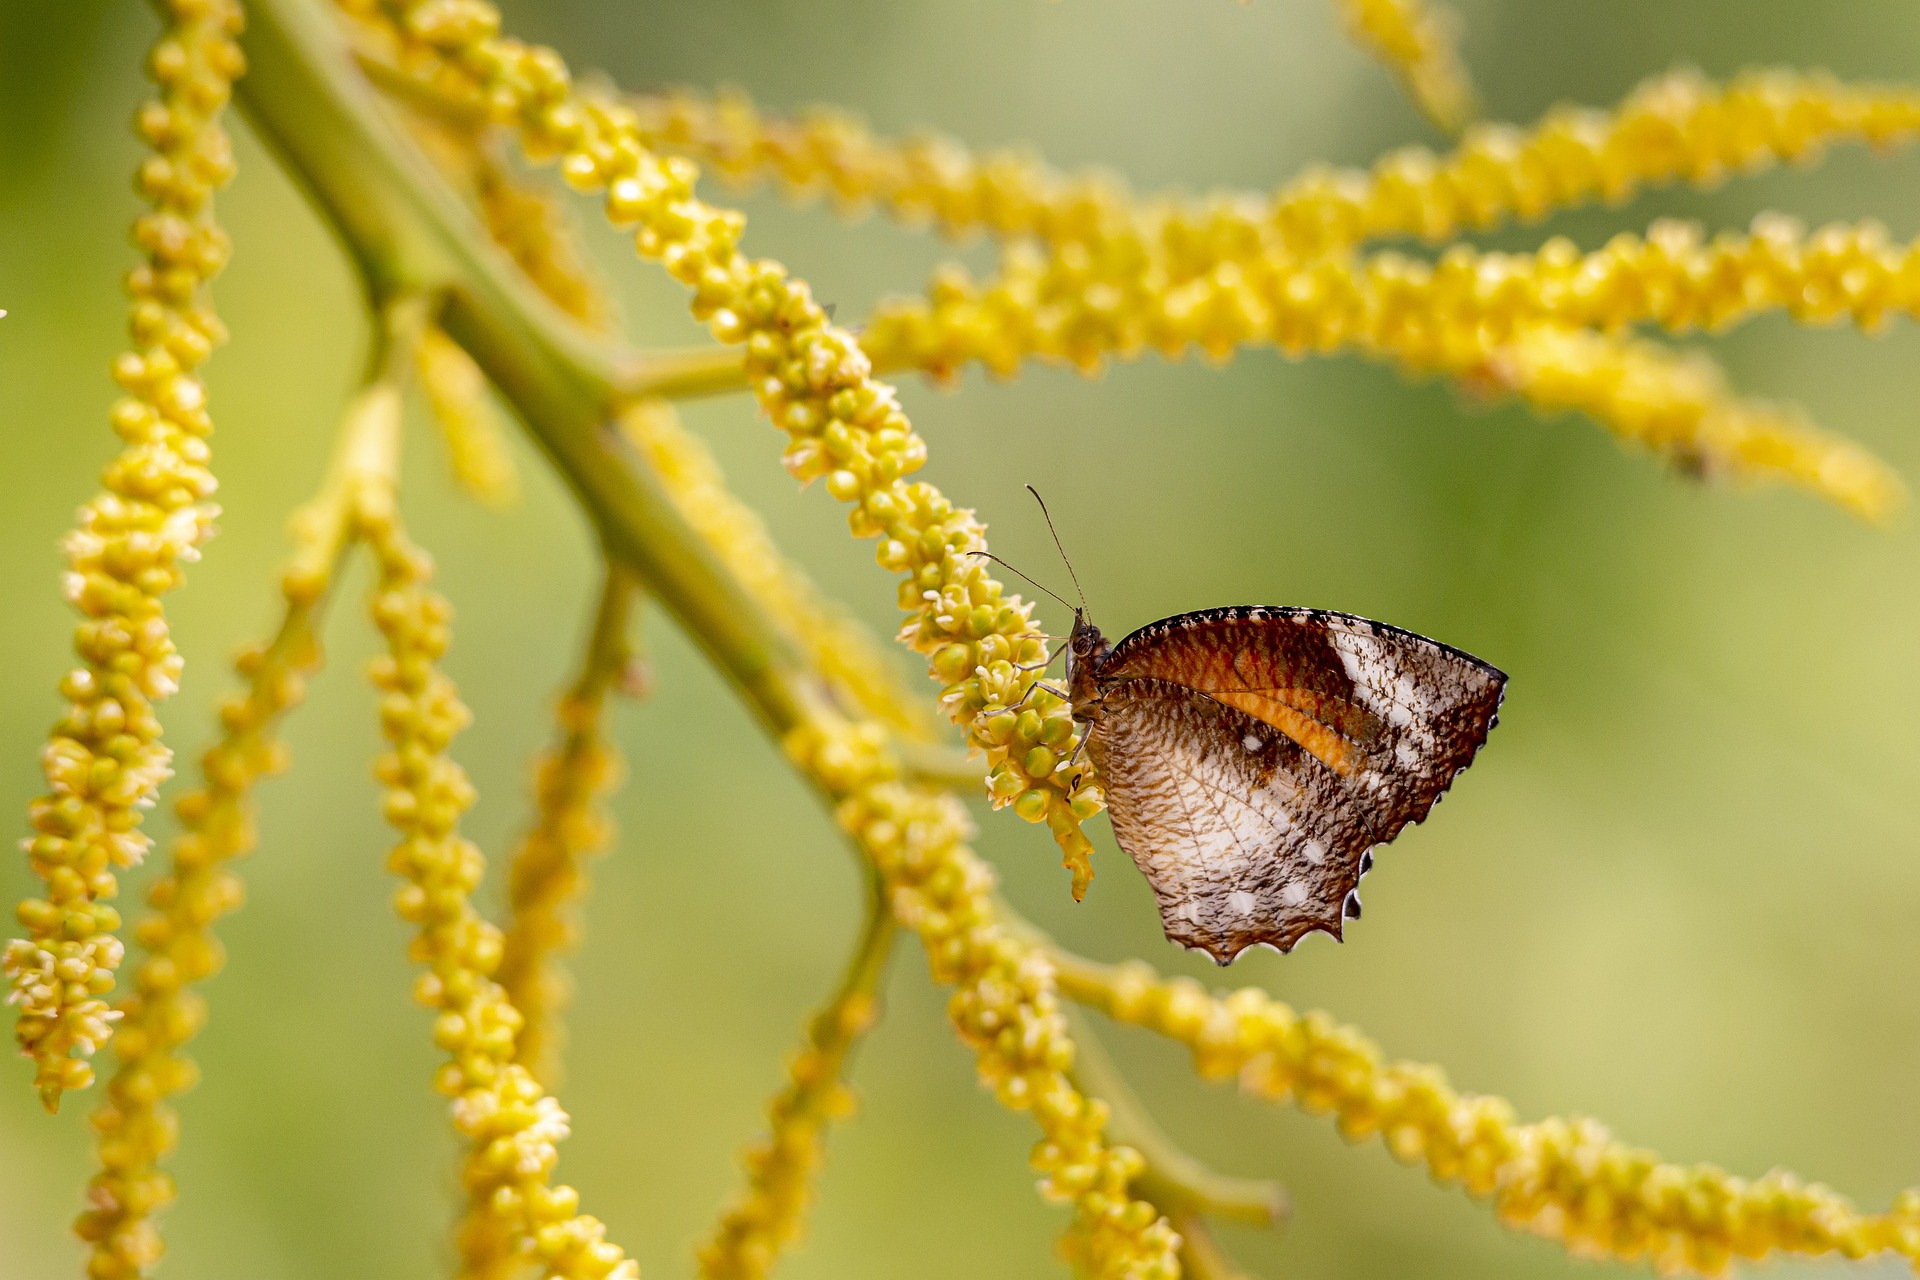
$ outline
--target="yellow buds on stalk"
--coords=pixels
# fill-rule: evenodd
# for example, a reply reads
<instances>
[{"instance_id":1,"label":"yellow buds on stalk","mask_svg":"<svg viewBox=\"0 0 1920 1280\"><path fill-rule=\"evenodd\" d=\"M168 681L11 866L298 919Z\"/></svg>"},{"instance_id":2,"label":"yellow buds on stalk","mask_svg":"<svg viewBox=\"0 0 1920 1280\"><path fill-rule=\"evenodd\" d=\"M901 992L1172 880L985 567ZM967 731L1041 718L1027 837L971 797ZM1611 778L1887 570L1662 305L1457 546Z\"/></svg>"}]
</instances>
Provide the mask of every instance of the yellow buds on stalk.
<instances>
[{"instance_id":1,"label":"yellow buds on stalk","mask_svg":"<svg viewBox=\"0 0 1920 1280\"><path fill-rule=\"evenodd\" d=\"M950 236L982 231L1010 240L1101 243L1148 226L1168 247L1181 242L1196 274L1232 245L1273 245L1300 254L1330 253L1383 237L1410 236L1434 242L1591 203L1627 201L1646 189L1679 182L1705 187L1784 161L1811 163L1837 142L1855 142L1886 151L1920 136L1920 90L1903 85L1847 84L1825 74L1780 70L1747 71L1723 86L1690 69L1649 78L1611 110L1559 105L1532 126L1478 123L1446 154L1414 146L1391 151L1367 170L1313 167L1271 194L1230 193L1197 202L1135 198L1116 177L1062 174L1022 151L975 154L947 136L882 139L844 112L815 108L791 120L766 116L735 90L708 97L687 90L633 99L643 144L707 163L738 184L771 179L796 196L825 190L849 210L874 204L905 221L928 221Z\"/></svg>"},{"instance_id":2,"label":"yellow buds on stalk","mask_svg":"<svg viewBox=\"0 0 1920 1280\"><path fill-rule=\"evenodd\" d=\"M1507 1226L1556 1239L1576 1255L1651 1262L1661 1274L1722 1275L1735 1260L1758 1261L1776 1254L1813 1257L1836 1253L1854 1261L1889 1252L1920 1263L1920 1188L1903 1191L1887 1214L1864 1214L1836 1193L1779 1170L1752 1182L1707 1165L1677 1166L1615 1140L1596 1122L1579 1119L1520 1124L1504 1099L1457 1094L1437 1066L1387 1061L1367 1036L1318 1012L1303 1016L1254 987L1215 997L1191 979L1163 979L1140 961L1112 967L1059 955L1061 989L1123 1022L1146 1027L1187 1045L1203 1078L1239 1081L1244 1091L1274 1101L1290 1101L1309 1114L1331 1114L1349 1141L1378 1137L1401 1162L1425 1164L1435 1179L1492 1199L1495 1212Z\"/></svg>"},{"instance_id":3,"label":"yellow buds on stalk","mask_svg":"<svg viewBox=\"0 0 1920 1280\"><path fill-rule=\"evenodd\" d=\"M397 6L407 31L470 75L499 118L516 123L530 158L558 158L563 178L580 191L603 192L609 221L634 230L636 248L692 290L692 310L721 341L745 346L748 380L769 418L790 436L784 464L802 482L821 479L830 495L852 507L848 520L855 536L880 538L879 563L904 575L898 601L910 615L900 638L928 658L945 687L941 704L996 771L992 800L1050 827L1081 895L1091 878L1090 843L1079 825L1099 807L1098 793L1078 770L1070 780L1051 770L1072 751L1046 755L1044 774L1010 751L1013 734L988 731L987 720L1022 705L1072 731L1068 707L1013 667L1045 656L1025 606L986 572L984 527L928 484L907 482L927 454L890 387L872 380L870 361L850 334L831 325L823 308L777 262L747 259L737 248L743 216L707 205L692 193L697 170L682 158L658 158L644 147L634 110L617 103L586 101L574 96L566 67L554 52L496 38L498 13L479 0L430 0Z\"/></svg>"},{"instance_id":4,"label":"yellow buds on stalk","mask_svg":"<svg viewBox=\"0 0 1920 1280\"><path fill-rule=\"evenodd\" d=\"M629 678L632 655L627 637L636 590L626 570L609 566L584 664L557 707L561 741L539 760L536 771L537 817L515 854L509 872L510 917L496 979L523 1020L516 1038L516 1059L550 1089L556 1084L563 1036L562 1017L572 986L560 963L562 954L578 945L579 927L573 916L586 889L586 861L610 844L614 828L603 804L622 774L622 758L608 731L609 698Z\"/></svg>"},{"instance_id":5,"label":"yellow buds on stalk","mask_svg":"<svg viewBox=\"0 0 1920 1280\"><path fill-rule=\"evenodd\" d=\"M476 499L491 506L507 506L519 497L518 476L508 445L505 427L491 402L486 377L464 350L436 328L428 327L421 336L417 358L419 380L444 441L456 482Z\"/></svg>"},{"instance_id":6,"label":"yellow buds on stalk","mask_svg":"<svg viewBox=\"0 0 1920 1280\"><path fill-rule=\"evenodd\" d=\"M463 1251L474 1250L484 1234L509 1258L540 1264L548 1276L570 1280L637 1280L638 1266L609 1241L599 1220L578 1213L578 1193L551 1182L559 1142L569 1133L566 1113L515 1058L515 1039L523 1020L492 976L502 957L501 932L478 915L470 899L484 872L484 856L457 830L460 816L473 800L471 784L446 751L470 716L437 664L448 643L449 607L427 584L431 562L406 540L391 509L365 512L360 532L375 552L380 576L372 612L389 650L374 666L382 729L392 749L376 766L386 792L385 817L402 835L388 862L405 883L396 896L397 911L417 930L409 955L424 968L415 986L416 1000L435 1012L434 1039L449 1056L435 1077L436 1088L451 1099L453 1122L470 1144L463 1177L471 1202L485 1210L466 1224Z\"/></svg>"},{"instance_id":7,"label":"yellow buds on stalk","mask_svg":"<svg viewBox=\"0 0 1920 1280\"><path fill-rule=\"evenodd\" d=\"M901 141L878 137L858 118L835 108L811 108L792 120L766 116L740 90L728 89L710 96L687 90L629 97L641 142L650 149L684 155L706 165L736 186L747 187L771 179L793 196L826 195L850 215L874 206L907 223L927 223L954 239L981 231L1002 238L1033 238L1045 241L1086 239L1131 216L1130 197L1118 179L1100 174L1060 175L1033 154L1017 149L976 155L952 137L922 133Z\"/></svg>"},{"instance_id":8,"label":"yellow buds on stalk","mask_svg":"<svg viewBox=\"0 0 1920 1280\"><path fill-rule=\"evenodd\" d=\"M824 1132L830 1122L844 1119L854 1111L853 1093L843 1080L853 1050L879 1018L879 992L897 928L885 889L873 876L866 917L854 954L837 992L809 1023L805 1044L789 1065L789 1083L769 1106L770 1134L749 1148L745 1161L749 1178L746 1191L723 1217L711 1241L700 1250L701 1273L710 1280L755 1280L769 1274L781 1251L799 1238L814 1176L824 1159Z\"/></svg>"},{"instance_id":9,"label":"yellow buds on stalk","mask_svg":"<svg viewBox=\"0 0 1920 1280\"><path fill-rule=\"evenodd\" d=\"M688 523L706 540L833 687L845 707L880 721L907 740L931 739L935 720L926 714L922 699L910 695L871 633L843 611L823 599L803 568L784 555L758 515L730 493L711 450L681 423L670 401L644 400L629 406L619 419L623 433L653 468Z\"/></svg>"},{"instance_id":10,"label":"yellow buds on stalk","mask_svg":"<svg viewBox=\"0 0 1920 1280\"><path fill-rule=\"evenodd\" d=\"M1416 375L1443 375L1478 391L1511 391L1544 408L1580 407L1617 434L1709 471L1790 479L1872 518L1884 517L1902 489L1890 471L1856 446L1815 431L1788 415L1737 404L1716 378L1675 378L1672 357L1586 331L1650 321L1676 328L1726 324L1774 306L1810 323L1852 316L1865 325L1920 308L1920 268L1872 226L1829 229L1805 241L1780 219L1762 218L1754 235L1703 242L1683 224L1663 223L1646 239L1626 235L1584 257L1561 239L1534 255L1483 254L1460 245L1432 265L1400 254L1299 256L1284 248L1254 249L1189 277L1195 261L1139 257L1134 247L1111 247L1110 254L1008 252L1000 278L977 285L956 269L940 274L926 299L890 302L877 313L861 340L880 365L924 368L942 377L973 360L1005 374L1035 356L1087 369L1152 348L1177 357L1195 348L1222 360L1246 343L1269 343L1292 355L1360 352Z\"/></svg>"},{"instance_id":11,"label":"yellow buds on stalk","mask_svg":"<svg viewBox=\"0 0 1920 1280\"><path fill-rule=\"evenodd\" d=\"M175 692L182 670L161 604L214 529L206 389L195 372L226 334L204 297L204 286L224 266L229 244L212 217L211 197L233 174L232 150L218 120L243 64L237 43L242 14L235 0L175 0L165 8L168 26L149 54L148 71L162 91L139 110L136 129L154 152L138 169L137 187L154 208L136 221L133 237L146 259L129 274L131 350L117 359L113 373L124 393L110 417L126 446L101 477L104 491L84 508L67 541L66 598L84 616L74 643L81 662L60 684L68 706L41 756L48 792L33 804L28 858L47 895L22 902L16 916L28 935L7 945L3 960L19 1015L14 1032L23 1052L36 1061L36 1088L48 1110L57 1109L63 1092L92 1083L91 1055L106 1042L114 1018L106 1001L125 950L115 934L121 917L106 901L117 894L116 870L140 863L150 843L139 827L171 765L153 705Z\"/></svg>"},{"instance_id":12,"label":"yellow buds on stalk","mask_svg":"<svg viewBox=\"0 0 1920 1280\"><path fill-rule=\"evenodd\" d=\"M1792 409L1733 395L1719 366L1699 354L1682 354L1645 340L1612 338L1582 330L1535 325L1521 330L1466 381L1470 387L1518 395L1540 413L1574 408L1607 425L1622 441L1646 448L1693 472L1742 478L1780 477L1825 496L1870 521L1886 521L1904 502L1906 488L1885 463L1855 443L1816 428Z\"/></svg>"},{"instance_id":13,"label":"yellow buds on stalk","mask_svg":"<svg viewBox=\"0 0 1920 1280\"><path fill-rule=\"evenodd\" d=\"M1459 60L1457 49L1457 17L1449 10L1428 5L1422 0L1339 0L1352 36L1371 49L1397 74L1419 106L1438 128L1449 133L1456 132L1476 111L1474 90Z\"/></svg>"},{"instance_id":14,"label":"yellow buds on stalk","mask_svg":"<svg viewBox=\"0 0 1920 1280\"><path fill-rule=\"evenodd\" d=\"M491 238L510 253L523 272L549 300L590 329L606 331L613 323L613 306L587 262L569 212L552 193L520 180L483 148L476 151L473 178L475 194Z\"/></svg>"},{"instance_id":15,"label":"yellow buds on stalk","mask_svg":"<svg viewBox=\"0 0 1920 1280\"><path fill-rule=\"evenodd\" d=\"M1086 1274L1116 1280L1173 1280L1179 1237L1151 1205L1133 1198L1127 1187L1143 1168L1137 1151L1107 1145L1102 1135L1109 1114L1105 1103L1081 1095L1066 1076L1074 1054L1055 992L1053 966L1037 948L1009 933L995 917L992 871L966 846L970 826L960 802L941 791L900 781L879 725L817 724L792 733L786 744L789 757L838 800L835 817L882 878L894 916L920 936L937 981L955 988L948 1014L963 1039L975 1049L980 1080L1008 1108L1031 1111L1044 1136L1031 1155L1047 1197L1076 1205L1075 1225L1062 1247Z\"/></svg>"}]
</instances>

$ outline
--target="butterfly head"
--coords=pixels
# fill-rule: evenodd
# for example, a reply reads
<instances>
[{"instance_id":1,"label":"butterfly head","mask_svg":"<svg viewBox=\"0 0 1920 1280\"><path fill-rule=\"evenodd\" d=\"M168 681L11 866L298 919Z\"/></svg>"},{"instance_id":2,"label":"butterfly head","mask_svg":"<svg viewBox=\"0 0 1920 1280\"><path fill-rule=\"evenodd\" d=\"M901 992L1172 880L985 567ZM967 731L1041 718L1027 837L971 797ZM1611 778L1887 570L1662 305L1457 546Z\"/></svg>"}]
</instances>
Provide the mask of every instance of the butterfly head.
<instances>
[{"instance_id":1,"label":"butterfly head","mask_svg":"<svg viewBox=\"0 0 1920 1280\"><path fill-rule=\"evenodd\" d=\"M1092 677L1099 660L1110 647L1097 627L1086 616L1084 609L1076 609L1073 626L1068 642L1066 679L1070 697L1076 709L1076 718L1086 719L1081 709L1089 709L1098 700Z\"/></svg>"}]
</instances>

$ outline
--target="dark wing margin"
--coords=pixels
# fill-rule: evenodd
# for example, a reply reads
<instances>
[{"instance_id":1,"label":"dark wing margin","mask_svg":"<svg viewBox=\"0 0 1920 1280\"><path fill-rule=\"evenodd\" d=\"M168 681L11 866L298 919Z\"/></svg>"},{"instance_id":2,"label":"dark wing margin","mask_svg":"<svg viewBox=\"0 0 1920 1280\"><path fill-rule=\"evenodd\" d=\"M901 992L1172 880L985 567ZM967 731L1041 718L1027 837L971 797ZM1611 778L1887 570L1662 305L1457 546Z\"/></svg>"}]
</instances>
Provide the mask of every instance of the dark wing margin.
<instances>
[{"instance_id":1,"label":"dark wing margin","mask_svg":"<svg viewBox=\"0 0 1920 1280\"><path fill-rule=\"evenodd\" d=\"M1127 682L1105 697L1087 747L1102 780L1115 838L1151 883L1168 939L1227 964L1251 946L1267 945L1284 952L1316 929L1340 938L1345 917L1358 912L1355 890L1375 839L1370 821L1344 780L1306 750L1259 719L1184 686L1148 677Z\"/></svg>"},{"instance_id":2,"label":"dark wing margin","mask_svg":"<svg viewBox=\"0 0 1920 1280\"><path fill-rule=\"evenodd\" d=\"M1339 776L1367 817L1376 844L1392 840L1406 825L1422 820L1460 772L1471 762L1496 720L1506 681L1506 674L1467 653L1408 631L1345 613L1303 608L1241 606L1183 614L1150 625L1124 638L1101 664L1102 683L1149 679L1167 681L1204 694L1277 730Z\"/></svg>"}]
</instances>

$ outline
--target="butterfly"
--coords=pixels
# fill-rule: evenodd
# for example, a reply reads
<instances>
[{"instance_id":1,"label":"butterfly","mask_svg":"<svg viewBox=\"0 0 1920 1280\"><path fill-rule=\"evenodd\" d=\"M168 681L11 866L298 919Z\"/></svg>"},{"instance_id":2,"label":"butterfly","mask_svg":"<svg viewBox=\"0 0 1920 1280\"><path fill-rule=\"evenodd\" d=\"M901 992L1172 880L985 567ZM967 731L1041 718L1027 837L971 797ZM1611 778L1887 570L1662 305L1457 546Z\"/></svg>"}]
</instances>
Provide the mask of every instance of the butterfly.
<instances>
[{"instance_id":1,"label":"butterfly","mask_svg":"<svg viewBox=\"0 0 1920 1280\"><path fill-rule=\"evenodd\" d=\"M1153 887L1168 938L1226 965L1251 946L1268 945L1284 953L1313 930L1341 937L1345 920L1360 916L1357 884L1372 866L1372 850L1423 819L1486 740L1503 698L1506 674L1468 654L1411 632L1344 613L1305 608L1231 607L1177 615L1139 629L1113 645L1077 608L1067 650L1067 696L1105 795L1114 835Z\"/></svg>"}]
</instances>

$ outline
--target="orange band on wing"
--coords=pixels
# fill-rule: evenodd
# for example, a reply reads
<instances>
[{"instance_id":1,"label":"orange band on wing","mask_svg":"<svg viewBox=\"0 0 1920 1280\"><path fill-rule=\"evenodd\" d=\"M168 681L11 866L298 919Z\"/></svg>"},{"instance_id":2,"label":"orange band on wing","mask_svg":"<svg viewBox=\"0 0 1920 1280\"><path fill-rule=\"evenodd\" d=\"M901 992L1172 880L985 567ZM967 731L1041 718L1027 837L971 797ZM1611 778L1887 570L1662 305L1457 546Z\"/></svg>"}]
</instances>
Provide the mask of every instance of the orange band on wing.
<instances>
[{"instance_id":1,"label":"orange band on wing","mask_svg":"<svg viewBox=\"0 0 1920 1280\"><path fill-rule=\"evenodd\" d=\"M1340 775L1352 776L1358 767L1353 744L1328 726L1272 697L1249 691L1209 690L1209 696L1256 718L1278 730Z\"/></svg>"}]
</instances>

